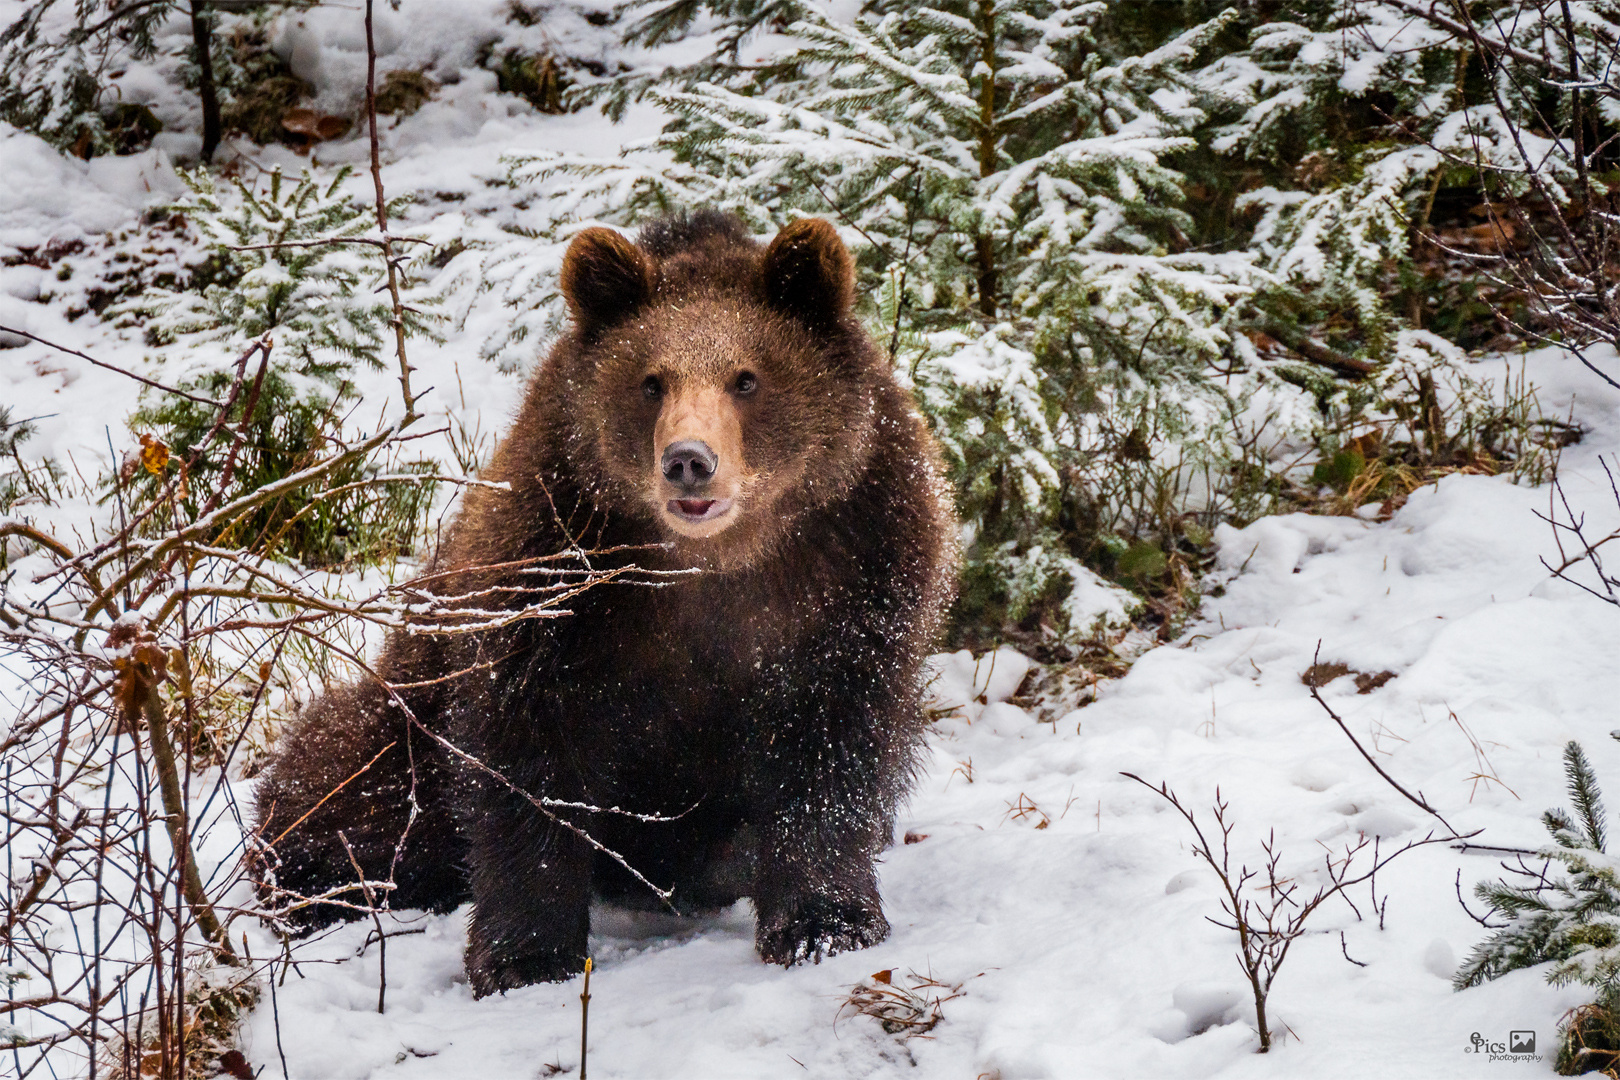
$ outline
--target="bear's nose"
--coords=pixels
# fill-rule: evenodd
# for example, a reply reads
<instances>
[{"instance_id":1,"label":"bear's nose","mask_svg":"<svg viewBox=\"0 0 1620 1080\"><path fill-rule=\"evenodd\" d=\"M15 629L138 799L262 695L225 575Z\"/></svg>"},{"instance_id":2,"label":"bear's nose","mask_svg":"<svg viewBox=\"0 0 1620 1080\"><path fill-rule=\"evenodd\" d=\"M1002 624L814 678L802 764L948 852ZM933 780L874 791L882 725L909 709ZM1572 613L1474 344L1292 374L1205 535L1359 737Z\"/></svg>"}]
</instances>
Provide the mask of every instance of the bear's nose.
<instances>
[{"instance_id":1,"label":"bear's nose","mask_svg":"<svg viewBox=\"0 0 1620 1080\"><path fill-rule=\"evenodd\" d=\"M702 441L689 439L673 443L663 452L661 465L664 477L671 483L687 488L697 488L707 484L713 477L718 465L718 457L710 447Z\"/></svg>"}]
</instances>

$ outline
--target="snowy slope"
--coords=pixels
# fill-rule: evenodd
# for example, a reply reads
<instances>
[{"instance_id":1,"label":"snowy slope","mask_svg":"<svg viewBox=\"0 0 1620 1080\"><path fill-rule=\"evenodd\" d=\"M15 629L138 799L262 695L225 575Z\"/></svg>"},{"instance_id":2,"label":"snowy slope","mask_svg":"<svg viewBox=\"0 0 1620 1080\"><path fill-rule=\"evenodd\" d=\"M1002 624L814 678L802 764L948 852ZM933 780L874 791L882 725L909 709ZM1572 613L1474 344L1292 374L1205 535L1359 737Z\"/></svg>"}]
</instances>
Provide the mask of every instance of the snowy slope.
<instances>
[{"instance_id":1,"label":"snowy slope","mask_svg":"<svg viewBox=\"0 0 1620 1080\"><path fill-rule=\"evenodd\" d=\"M1046 724L1008 702L976 706L934 725L932 761L896 831L927 836L888 852L881 880L895 934L876 949L789 971L762 966L753 954L747 906L715 921L683 924L606 910L596 922L589 1072L595 1077L992 1076L1014 1078L1323 1076L1464 1077L1550 1073L1550 1062L1486 1063L1468 1054L1472 1033L1503 1042L1510 1030L1534 1029L1545 1051L1560 1013L1583 1000L1526 972L1458 994L1448 979L1481 933L1454 895L1497 868L1493 858L1437 846L1410 852L1377 877L1382 930L1365 887L1320 911L1286 963L1270 1003L1280 1046L1261 1057L1232 935L1204 920L1219 913L1216 878L1190 855L1190 830L1159 797L1119 775L1123 769L1169 783L1204 822L1216 786L1233 805L1235 855L1254 864L1272 828L1287 871L1311 883L1324 853L1365 832L1397 843L1422 836L1432 824L1368 766L1299 681L1321 641L1322 658L1396 677L1365 696L1343 677L1323 693L1385 769L1483 844L1539 845L1539 811L1564 802L1560 754L1567 739L1580 738L1607 782L1620 785L1620 748L1609 740L1620 676L1607 661L1620 641L1620 612L1549 578L1537 559L1552 552L1551 532L1533 515L1549 494L1486 477L1453 477L1420 492L1388 523L1292 515L1221 536L1221 564L1231 579L1181 641L1150 651L1094 704ZM312 949L340 966L306 968L277 992L289 1076L537 1076L547 1063L578 1067L579 980L474 1003L460 970L463 912L448 917L401 920L426 932L390 942L388 1015L375 1014L376 952L353 959L365 928L346 928ZM1620 399L1557 355L1531 359L1547 405L1574 402L1594 432L1564 458L1565 487L1603 531L1620 523L1595 456L1620 449ZM963 988L928 1039L902 1040L839 1007L853 983L882 968L925 973ZM246 1035L249 1060L278 1068L273 1017L261 1007ZM940 695L961 700L960 658L946 658Z\"/></svg>"},{"instance_id":2,"label":"snowy slope","mask_svg":"<svg viewBox=\"0 0 1620 1080\"><path fill-rule=\"evenodd\" d=\"M1396 844L1423 836L1432 823L1372 770L1299 681L1314 657L1396 677L1365 696L1345 677L1322 692L1385 769L1483 844L1539 845L1541 810L1564 802L1560 749L1580 738L1610 789L1620 792L1620 748L1609 739L1620 680L1609 661L1620 642L1620 612L1549 578L1548 490L1459 475L1417 493L1391 521L1287 516L1221 534L1221 588L1180 641L1150 651L1092 704L1047 724L1007 701L971 702L960 658L942 658L937 705L963 707L935 723L930 758L882 868L892 939L871 950L788 971L758 962L746 903L720 919L680 922L604 909L595 920L589 1071L594 1077L886 1077L1501 1076L1549 1073L1555 1021L1583 998L1527 972L1457 995L1448 978L1480 934L1454 893L1497 870L1494 858L1435 846L1412 852L1378 876L1376 902L1365 888L1320 910L1290 956L1271 998L1276 1052L1260 1057L1232 935L1205 920L1219 913L1216 879L1190 855L1191 831L1162 799L1119 773L1168 782L1205 823L1216 786L1233 807L1235 856L1254 865L1271 829L1288 871L1310 885L1324 855L1367 833ZM302 1077L535 1077L579 1069L579 980L474 1003L461 971L464 911L444 917L399 916L388 950L388 1013L376 1014L377 957L359 924L299 945L297 970L249 1018L242 1048L263 1076ZM599 152L657 129L650 110L615 129L593 113L550 118L485 94L467 47L498 4L442 4L431 21L386 23L400 64L461 74L439 99L387 132L389 190L428 193L410 213L413 228L523 222L509 191L490 186L506 150L544 148ZM0 132L0 246L11 252L132 227L144 206L178 190L165 150L80 164L10 130ZM134 383L33 344L0 352L0 401L42 421L30 451L74 462L90 478L132 440L119 426L138 400ZM492 294L467 295L446 343L413 354L440 410L492 433L504 425L522 380L480 359L480 345L507 314ZM1527 361L1548 415L1574 410L1591 434L1563 458L1564 487L1601 533L1620 524L1597 455L1620 452L1620 397L1564 357L1540 353ZM0 319L134 368L143 349L89 317L66 319L64 286L23 265L0 270ZM879 969L925 973L962 989L928 1037L903 1041L841 1006L852 985ZM283 31L335 102L353 90L352 10L330 7ZM1521 1028L1538 1032L1541 1062L1486 1063L1467 1053L1474 1032L1498 1042ZM990 675L992 700L1012 693L1017 662L1003 655ZM56 512L56 528L90 529L98 511L85 505ZM217 829L201 857L223 858L237 838ZM323 161L358 160L358 142L322 147ZM289 151L251 151L257 164L303 164ZM246 926L254 956L273 953L272 938ZM368 402L388 400L387 374L367 386Z\"/></svg>"}]
</instances>

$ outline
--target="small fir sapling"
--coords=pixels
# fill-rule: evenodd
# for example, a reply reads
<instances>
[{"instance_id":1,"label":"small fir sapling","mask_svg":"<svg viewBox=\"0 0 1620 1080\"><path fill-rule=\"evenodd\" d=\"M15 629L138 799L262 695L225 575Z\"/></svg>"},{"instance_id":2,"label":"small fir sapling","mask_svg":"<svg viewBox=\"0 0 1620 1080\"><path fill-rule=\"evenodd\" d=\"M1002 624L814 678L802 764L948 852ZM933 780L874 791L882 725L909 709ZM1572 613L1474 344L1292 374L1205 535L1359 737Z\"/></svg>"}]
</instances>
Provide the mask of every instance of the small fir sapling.
<instances>
[{"instance_id":1,"label":"small fir sapling","mask_svg":"<svg viewBox=\"0 0 1620 1080\"><path fill-rule=\"evenodd\" d=\"M118 118L115 110L103 107L106 96L105 72L118 61L150 59L158 50L154 35L173 14L174 2L122 4L100 0L45 0L24 6L15 20L0 33L0 119L22 130L34 132L61 149L86 158L118 149Z\"/></svg>"},{"instance_id":2,"label":"small fir sapling","mask_svg":"<svg viewBox=\"0 0 1620 1080\"><path fill-rule=\"evenodd\" d=\"M1548 980L1560 984L1575 981L1590 983L1609 1001L1620 987L1620 879L1615 861L1606 854L1606 816L1596 778L1580 745L1572 740L1564 749L1565 770L1575 817L1560 809L1547 810L1541 818L1554 843L1535 852L1537 857L1559 865L1568 875L1549 876L1546 871L1527 871L1529 885L1514 885L1501 880L1476 884L1475 896L1512 921L1476 947L1455 977L1456 989L1464 989L1498 977L1508 971L1555 961Z\"/></svg>"},{"instance_id":3,"label":"small fir sapling","mask_svg":"<svg viewBox=\"0 0 1620 1080\"><path fill-rule=\"evenodd\" d=\"M246 492L294 473L341 433L341 415L353 399L355 370L384 368L393 339L391 301L380 291L375 211L344 190L350 169L320 179L309 169L294 181L273 170L261 185L233 179L223 190L205 171L181 172L192 193L172 208L197 230L210 258L195 270L188 288L153 288L110 313L140 325L175 385L216 400L238 375L235 366L244 344L267 336L274 341L273 362L238 405L234 419L245 417L256 431L233 483ZM417 518L432 497L431 481L407 481L329 495L316 491L267 507L234 528L270 535L284 555L318 566L355 558L380 558L410 548ZM158 429L172 447L189 448L205 437L216 420L211 406L173 395L149 396L131 422L136 429ZM328 487L339 488L379 474L434 473L434 462L420 461L360 463L332 478ZM431 335L437 318L434 295L419 291L403 311L407 335ZM204 492L214 464L206 455L187 484L189 492ZM388 213L396 215L403 200L393 200Z\"/></svg>"},{"instance_id":4,"label":"small fir sapling","mask_svg":"<svg viewBox=\"0 0 1620 1080\"><path fill-rule=\"evenodd\" d=\"M391 305L373 292L378 272L370 231L375 228L375 211L354 198L344 187L353 171L346 166L325 178L308 169L294 182L273 169L260 185L234 179L222 190L205 170L180 172L191 193L171 207L195 228L213 260L193 278L191 289L155 289L118 312L144 316L143 328L153 345L186 344L189 354L215 342L232 349L267 332L274 334L276 350L330 391L356 363L379 368L385 361L383 350L390 342ZM407 327L416 334L427 332L432 318L406 309ZM191 360L205 367L182 372L191 379L216 374L207 360ZM394 199L388 210L395 217L407 199ZM299 386L300 397L320 393L315 386Z\"/></svg>"},{"instance_id":5,"label":"small fir sapling","mask_svg":"<svg viewBox=\"0 0 1620 1080\"><path fill-rule=\"evenodd\" d=\"M1291 289L1272 298L1262 326L1287 342L1286 324L1313 321L1312 308L1345 312L1354 323L1340 345L1374 360L1391 343L1400 321L1386 303L1384 284L1389 259L1407 261L1413 226L1427 219L1429 177L1444 165L1440 153L1428 146L1371 141L1380 120L1359 100L1364 93L1382 92L1384 113L1423 123L1425 133L1434 133L1460 94L1452 58L1463 45L1396 18L1388 4L1351 3L1289 12L1291 18L1264 22L1253 30L1247 48L1219 58L1197 73L1197 80L1223 118L1211 133L1213 150L1256 165L1296 163L1291 174L1238 196L1235 212L1261 212L1248 244ZM1448 145L1467 132L1450 132Z\"/></svg>"},{"instance_id":6,"label":"small fir sapling","mask_svg":"<svg viewBox=\"0 0 1620 1080\"><path fill-rule=\"evenodd\" d=\"M1541 817L1553 843L1534 852L1534 857L1545 861L1539 868L1527 864L1521 855L1516 866L1506 867L1521 883L1501 879L1476 883L1475 896L1509 921L1476 947L1453 978L1454 987L1460 991L1520 969L1549 965L1545 978L1554 985L1582 984L1596 992L1593 1003L1566 1016L1560 1032L1559 1071L1567 1075L1611 1067L1620 1062L1620 861L1607 853L1607 819L1597 778L1579 743L1570 741L1563 752L1568 790L1574 813L1552 808Z\"/></svg>"},{"instance_id":7,"label":"small fir sapling","mask_svg":"<svg viewBox=\"0 0 1620 1080\"><path fill-rule=\"evenodd\" d=\"M1557 3L1485 5L1458 22L1453 11L1403 0L1360 0L1342 5L1294 5L1254 26L1246 47L1217 58L1193 74L1210 114L1210 146L1226 163L1251 170L1248 189L1235 194L1231 240L1254 253L1277 280L1256 299L1250 329L1306 359L1348 372L1357 365L1370 377L1343 382L1302 363L1282 363L1277 372L1316 396L1322 415L1315 437L1325 464L1342 473L1349 459L1340 457L1357 436L1377 438L1384 463L1397 471L1460 467L1540 482L1555 461L1560 425L1542 418L1529 395L1506 391L1495 401L1471 372L1464 347L1533 336L1524 306L1554 292L1509 269L1534 252L1571 254L1555 220L1531 219L1582 203L1582 164L1567 102L1548 112L1548 72L1607 70L1620 26L1614 4L1584 5L1576 23L1566 23ZM1380 478L1369 474L1335 486L1354 497ZM1603 307L1564 303L1569 312Z\"/></svg>"},{"instance_id":8,"label":"small fir sapling","mask_svg":"<svg viewBox=\"0 0 1620 1080\"><path fill-rule=\"evenodd\" d=\"M1415 289L1413 254L1432 239L1436 213L1459 196L1477 202L1529 187L1517 145L1527 139L1554 199L1565 200L1577 166L1546 137L1541 78L1547 66L1563 67L1569 62L1555 3L1501 5L1479 20L1480 42L1443 13L1428 17L1419 5L1400 0L1360 0L1342 5L1302 5L1254 27L1247 48L1221 56L1194 75L1218 121L1211 130L1211 148L1260 171L1269 182L1239 195L1234 210L1261 214L1247 243L1289 287L1268 297L1266 325L1280 332L1339 313L1335 335L1347 350L1366 360L1381 361L1401 328L1420 329L1448 313L1427 311ZM1590 4L1575 38L1580 67L1602 69L1617 27L1613 4ZM1477 66L1481 50L1503 60L1485 72ZM1404 311L1390 305L1392 289L1406 292ZM1525 60L1538 55L1548 62L1539 68Z\"/></svg>"}]
</instances>

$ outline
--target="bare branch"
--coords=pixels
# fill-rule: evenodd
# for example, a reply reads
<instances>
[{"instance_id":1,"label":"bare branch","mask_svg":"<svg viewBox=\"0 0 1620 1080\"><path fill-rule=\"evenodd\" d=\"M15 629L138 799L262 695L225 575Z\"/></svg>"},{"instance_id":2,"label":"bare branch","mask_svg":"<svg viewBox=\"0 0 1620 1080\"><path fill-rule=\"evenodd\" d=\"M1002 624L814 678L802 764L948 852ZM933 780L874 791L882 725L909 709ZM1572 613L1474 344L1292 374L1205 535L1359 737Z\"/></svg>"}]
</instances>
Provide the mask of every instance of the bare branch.
<instances>
[{"instance_id":1,"label":"bare branch","mask_svg":"<svg viewBox=\"0 0 1620 1080\"><path fill-rule=\"evenodd\" d=\"M154 389L181 397L200 404L221 407L221 403L209 398L199 396L176 388L170 387L107 362L99 360L81 351L60 345L21 329L0 324L0 332L13 334L36 342L61 352L81 358L94 365L117 373Z\"/></svg>"}]
</instances>

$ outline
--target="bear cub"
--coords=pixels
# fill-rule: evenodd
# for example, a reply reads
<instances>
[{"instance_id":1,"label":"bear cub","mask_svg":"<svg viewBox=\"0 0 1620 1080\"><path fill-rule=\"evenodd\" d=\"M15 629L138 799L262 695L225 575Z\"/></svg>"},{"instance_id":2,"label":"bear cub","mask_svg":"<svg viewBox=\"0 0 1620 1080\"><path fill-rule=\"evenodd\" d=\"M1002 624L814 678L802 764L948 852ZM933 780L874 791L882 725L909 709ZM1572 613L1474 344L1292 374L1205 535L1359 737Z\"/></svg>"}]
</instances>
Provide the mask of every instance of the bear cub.
<instances>
[{"instance_id":1,"label":"bear cub","mask_svg":"<svg viewBox=\"0 0 1620 1080\"><path fill-rule=\"evenodd\" d=\"M357 863L368 882L392 881L391 907L445 911L471 899L467 972L478 997L583 970L592 896L699 913L752 897L760 957L785 966L875 944L888 934L873 867L908 788L922 740L921 668L953 593L956 528L937 450L911 400L853 314L853 260L827 222L801 219L761 246L735 218L705 211L652 224L633 243L610 229L587 228L568 246L560 280L572 324L540 367L484 478L506 487L473 487L421 585L449 608L499 609L504 621L469 633L394 632L367 683L336 690L312 704L286 734L256 793L260 890L305 929L358 914ZM575 591L585 572L624 572L619 580Z\"/></svg>"}]
</instances>

